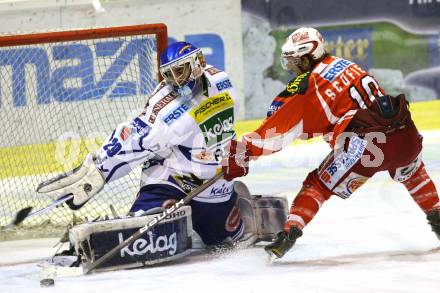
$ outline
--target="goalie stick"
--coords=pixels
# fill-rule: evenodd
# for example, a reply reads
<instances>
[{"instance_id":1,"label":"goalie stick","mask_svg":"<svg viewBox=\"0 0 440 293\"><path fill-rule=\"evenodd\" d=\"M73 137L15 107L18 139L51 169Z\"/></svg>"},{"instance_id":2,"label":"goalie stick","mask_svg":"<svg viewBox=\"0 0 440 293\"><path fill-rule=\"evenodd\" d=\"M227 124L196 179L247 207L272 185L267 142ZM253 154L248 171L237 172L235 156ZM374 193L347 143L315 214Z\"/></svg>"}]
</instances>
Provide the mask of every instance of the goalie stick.
<instances>
[{"instance_id":1,"label":"goalie stick","mask_svg":"<svg viewBox=\"0 0 440 293\"><path fill-rule=\"evenodd\" d=\"M24 221L25 219L45 213L55 207L59 206L65 202L73 198L73 194L70 194L62 196L55 200L47 206L40 209L31 213L33 207L28 207L24 208L17 212L16 216L14 218L11 222L11 223L4 227L5 228L11 228L18 225Z\"/></svg>"},{"instance_id":2,"label":"goalie stick","mask_svg":"<svg viewBox=\"0 0 440 293\"><path fill-rule=\"evenodd\" d=\"M153 227L163 220L168 216L189 202L195 197L223 176L222 171L215 176L208 180L200 186L192 191L185 197L173 205L169 208L165 210L155 217L140 229L118 245L113 248L105 254L95 261L84 267L83 272L87 274L97 268L98 266L103 264L110 259L117 253L122 249L129 245L139 238L147 232Z\"/></svg>"}]
</instances>

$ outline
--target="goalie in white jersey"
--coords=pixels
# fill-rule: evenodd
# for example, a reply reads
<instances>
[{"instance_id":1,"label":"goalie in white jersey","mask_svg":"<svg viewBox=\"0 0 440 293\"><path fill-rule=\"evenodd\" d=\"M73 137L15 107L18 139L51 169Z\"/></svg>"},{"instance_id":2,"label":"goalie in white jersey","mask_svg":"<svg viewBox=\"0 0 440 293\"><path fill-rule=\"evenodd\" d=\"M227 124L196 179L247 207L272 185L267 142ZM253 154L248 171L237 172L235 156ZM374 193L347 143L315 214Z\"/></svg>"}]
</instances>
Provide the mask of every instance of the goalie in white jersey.
<instances>
[{"instance_id":1,"label":"goalie in white jersey","mask_svg":"<svg viewBox=\"0 0 440 293\"><path fill-rule=\"evenodd\" d=\"M75 172L63 180L57 192L61 194L73 193L74 197L69 206L73 209L78 209L94 195L100 191L104 184L128 174L137 166L142 164L142 179L140 191L130 210L137 216L156 207L168 207L207 180L215 176L221 169L221 162L225 146L235 135L233 124L237 109L237 96L228 76L225 72L206 64L202 51L191 44L184 42L172 43L160 56L160 71L164 79L156 88L150 97L144 111L131 121L118 125L115 130L96 153L88 155L79 172ZM193 228L208 246L239 239L243 232L243 225L238 205L238 197L233 187L233 183L220 179L191 201Z\"/></svg>"}]
</instances>

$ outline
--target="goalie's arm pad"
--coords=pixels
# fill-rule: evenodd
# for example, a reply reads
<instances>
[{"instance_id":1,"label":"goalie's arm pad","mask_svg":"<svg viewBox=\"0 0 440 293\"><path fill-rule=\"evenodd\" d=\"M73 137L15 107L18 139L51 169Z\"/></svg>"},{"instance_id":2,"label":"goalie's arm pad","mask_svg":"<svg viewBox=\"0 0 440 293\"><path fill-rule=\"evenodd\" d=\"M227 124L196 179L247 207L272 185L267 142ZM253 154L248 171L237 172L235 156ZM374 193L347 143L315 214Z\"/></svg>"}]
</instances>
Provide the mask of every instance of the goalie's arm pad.
<instances>
[{"instance_id":1,"label":"goalie's arm pad","mask_svg":"<svg viewBox=\"0 0 440 293\"><path fill-rule=\"evenodd\" d=\"M60 175L48 181L42 182L37 188L37 192L47 194L51 196L61 196L71 194L73 194L73 205L69 204L72 209L77 209L81 206L102 189L105 183L103 176L95 164L95 159L93 153L87 155L82 165L69 172Z\"/></svg>"},{"instance_id":2,"label":"goalie's arm pad","mask_svg":"<svg viewBox=\"0 0 440 293\"><path fill-rule=\"evenodd\" d=\"M97 159L96 164L107 182L113 181L130 173L134 168L151 159L164 158L170 155L172 146L176 144L176 135L171 131L166 123L160 117L160 112L153 124L149 121L153 112L153 106L162 98L161 94L157 96L153 95L150 100L151 104L146 108L144 112L130 121L119 124L110 136L105 140L103 144L97 152Z\"/></svg>"}]
</instances>

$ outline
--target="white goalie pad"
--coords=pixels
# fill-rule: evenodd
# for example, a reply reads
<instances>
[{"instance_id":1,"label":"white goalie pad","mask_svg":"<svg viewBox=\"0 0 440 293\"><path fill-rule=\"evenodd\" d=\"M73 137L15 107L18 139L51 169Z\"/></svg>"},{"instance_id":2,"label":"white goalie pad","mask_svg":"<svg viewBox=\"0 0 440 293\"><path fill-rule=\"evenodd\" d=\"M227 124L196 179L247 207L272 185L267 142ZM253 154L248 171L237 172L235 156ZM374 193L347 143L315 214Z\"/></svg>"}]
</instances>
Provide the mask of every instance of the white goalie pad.
<instances>
[{"instance_id":1,"label":"white goalie pad","mask_svg":"<svg viewBox=\"0 0 440 293\"><path fill-rule=\"evenodd\" d=\"M145 266L169 261L181 258L189 254L191 250L192 234L191 207L185 206L176 211L151 229L138 239L128 246L122 249L110 259L99 267L97 270L112 270ZM128 238L156 216L158 214L154 214L138 217L129 217L125 218L86 223L72 227L69 231L69 239L77 254L81 256L82 262L87 264L92 263L116 246Z\"/></svg>"},{"instance_id":2,"label":"white goalie pad","mask_svg":"<svg viewBox=\"0 0 440 293\"><path fill-rule=\"evenodd\" d=\"M240 213L245 225L244 239L246 239L255 235L258 241L272 241L278 232L282 230L288 214L288 203L285 197L273 195L251 195L248 189L244 183L239 181L234 182L234 188L240 199Z\"/></svg>"}]
</instances>

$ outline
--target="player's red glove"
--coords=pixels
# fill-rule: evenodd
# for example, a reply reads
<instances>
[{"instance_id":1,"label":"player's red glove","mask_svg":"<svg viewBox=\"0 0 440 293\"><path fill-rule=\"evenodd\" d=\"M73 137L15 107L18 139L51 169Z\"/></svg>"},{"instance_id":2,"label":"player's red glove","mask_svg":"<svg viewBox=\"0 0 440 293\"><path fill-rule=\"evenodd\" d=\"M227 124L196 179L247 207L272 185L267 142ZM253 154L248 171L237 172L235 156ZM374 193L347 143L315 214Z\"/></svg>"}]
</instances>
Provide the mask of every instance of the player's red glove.
<instances>
[{"instance_id":1,"label":"player's red glove","mask_svg":"<svg viewBox=\"0 0 440 293\"><path fill-rule=\"evenodd\" d=\"M249 159L250 153L246 146L245 142L240 142L235 140L231 140L231 141L227 148L227 152L225 156L222 161L222 165L223 177L228 181L238 177L246 176L249 171Z\"/></svg>"}]
</instances>

